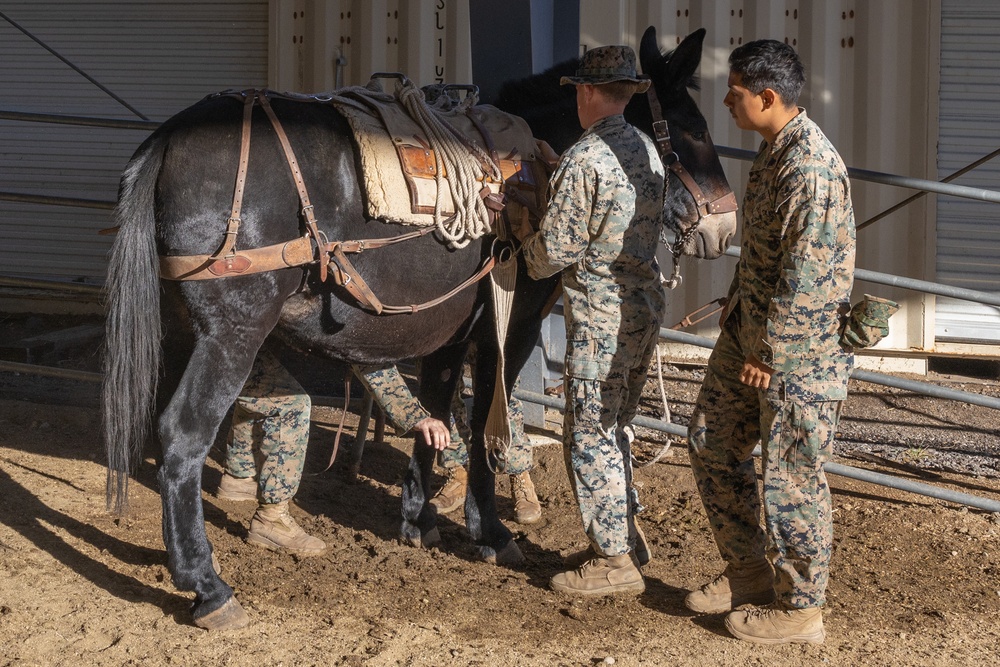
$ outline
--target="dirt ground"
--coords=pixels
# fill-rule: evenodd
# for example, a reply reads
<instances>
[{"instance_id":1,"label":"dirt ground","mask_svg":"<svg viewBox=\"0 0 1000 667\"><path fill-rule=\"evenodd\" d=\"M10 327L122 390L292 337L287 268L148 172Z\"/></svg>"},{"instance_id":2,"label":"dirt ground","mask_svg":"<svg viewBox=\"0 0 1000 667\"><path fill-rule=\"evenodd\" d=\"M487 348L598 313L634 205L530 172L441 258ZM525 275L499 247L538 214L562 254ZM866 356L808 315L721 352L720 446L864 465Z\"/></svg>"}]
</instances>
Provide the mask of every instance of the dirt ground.
<instances>
[{"instance_id":1,"label":"dirt ground","mask_svg":"<svg viewBox=\"0 0 1000 667\"><path fill-rule=\"evenodd\" d=\"M541 522L525 528L509 522L528 561L520 568L506 569L475 561L461 511L441 519L442 547L419 550L398 542L400 483L411 443L390 433L384 444L368 443L359 479L352 482L341 468L321 474L341 412L336 407L315 407L307 472L292 512L301 524L331 546L325 556L303 559L268 552L243 542L253 506L215 499L210 492L220 480L221 440L212 451L204 475L206 526L227 580L252 619L249 628L212 634L190 625L190 595L172 587L160 534L160 503L150 456L131 487L131 512L119 519L106 513L96 383L0 374L0 665L600 665L988 665L1000 665L1000 515L833 475L836 539L824 645L765 647L745 644L728 636L720 616L695 617L682 604L684 593L714 576L721 568L692 479L683 443L676 444L661 461L635 471L647 511L641 518L655 558L645 569L647 592L637 597L592 600L562 596L547 589L547 579L560 569L562 556L584 546L584 537L557 443L557 414L549 412L549 428L532 430L537 468L533 474L544 508ZM995 411L855 382L845 409L836 462L1000 501L1000 440ZM698 367L666 366L664 373L674 421L685 424L702 372ZM938 374L931 379L940 384L1000 397L997 378ZM88 348L42 362L96 371L96 355ZM658 438L643 430L636 454L644 461L660 448ZM498 481L502 517L512 517L506 478ZM660 417L653 380L642 411ZM5 344L25 334L6 330Z\"/></svg>"}]
</instances>

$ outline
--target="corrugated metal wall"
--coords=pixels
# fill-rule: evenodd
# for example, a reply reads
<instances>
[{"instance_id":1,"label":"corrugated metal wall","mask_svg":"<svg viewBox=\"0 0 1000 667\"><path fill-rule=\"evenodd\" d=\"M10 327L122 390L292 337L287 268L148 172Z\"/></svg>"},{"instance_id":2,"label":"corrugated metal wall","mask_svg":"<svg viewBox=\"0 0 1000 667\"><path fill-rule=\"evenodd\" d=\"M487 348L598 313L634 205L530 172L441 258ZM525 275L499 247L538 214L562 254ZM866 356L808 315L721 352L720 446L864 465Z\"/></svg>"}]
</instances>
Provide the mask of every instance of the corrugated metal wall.
<instances>
[{"instance_id":1,"label":"corrugated metal wall","mask_svg":"<svg viewBox=\"0 0 1000 667\"><path fill-rule=\"evenodd\" d=\"M222 0L194 2L103 0L3 2L3 13L152 120L163 120L207 94L230 87L264 86L268 67L268 1ZM0 191L114 201L123 165L149 132L21 122L0 120ZM93 283L102 283L111 236L98 236L97 230L111 225L108 211L0 202L0 273L42 278L80 279ZM6 21L0 20L0 85L3 110L131 119L136 116Z\"/></svg>"},{"instance_id":2,"label":"corrugated metal wall","mask_svg":"<svg viewBox=\"0 0 1000 667\"><path fill-rule=\"evenodd\" d=\"M402 72L421 86L437 82L472 83L472 74L468 0L272 0L274 11L273 21L278 45L277 70L272 72L271 85L278 89L311 92L328 91L340 86L365 84L374 71Z\"/></svg>"},{"instance_id":3,"label":"corrugated metal wall","mask_svg":"<svg viewBox=\"0 0 1000 667\"><path fill-rule=\"evenodd\" d=\"M1000 4L990 0L944 0L942 4L942 45L940 139L938 168L942 179L1000 147L1000 50L997 39L1000 34ZM996 292L1000 281L1000 208L996 204L943 196L938 198L937 275L941 282L971 289ZM938 337L954 340L1000 341L1000 308L940 297L937 304L935 333ZM1000 189L1000 157L955 180L957 184L994 190Z\"/></svg>"},{"instance_id":4,"label":"corrugated metal wall","mask_svg":"<svg viewBox=\"0 0 1000 667\"><path fill-rule=\"evenodd\" d=\"M102 79L153 114L169 114L204 91L264 83L278 89L318 92L366 82L373 71L402 71L419 84L472 82L468 0L271 0L265 3L236 0L204 3L146 2L6 2L4 12L54 22L66 37L54 46L65 46ZM662 47L671 48L698 26L708 29L701 71L702 89L696 95L718 144L756 150L759 138L735 128L723 105L728 55L734 46L759 37L786 39L802 53L809 75L802 102L852 166L925 178L936 178L937 93L941 0L716 0L580 0L581 47L620 42L635 46L647 25L657 26ZM40 138L25 142L3 122L4 144L0 165L5 180L29 191L51 192L50 181L74 183L56 193L93 198L112 197L123 158L141 139L94 135L90 164L40 175L33 162L58 159L36 157L47 138L62 132L50 125L39 130ZM28 255L0 248L0 259L35 276L40 259L53 265L54 276L94 275L92 267L103 263L104 242L89 233L107 224L92 212L52 208L39 217L33 206L34 224ZM859 266L912 277L934 279L934 201L929 197L859 233ZM12 46L20 37L1 25L4 86L17 91L12 99L35 99L18 108L127 117L127 112L53 65L55 87L17 79L11 72L45 72L45 64L22 45L20 54ZM712 263L685 260L685 286L671 296L666 324L672 324L697 307L725 293L735 260L725 257ZM883 347L928 349L933 343L933 301L912 293L859 283L858 290L893 297L904 304ZM909 195L910 191L855 182L855 206L859 223ZM26 225L11 222L28 208L1 203L3 239L16 239ZM749 163L727 159L723 161L739 197L742 193ZM58 244L74 249L54 259L45 252ZM707 322L696 332L711 335L713 327ZM208 73L204 60L219 68ZM218 74L233 71L232 80Z\"/></svg>"},{"instance_id":5,"label":"corrugated metal wall","mask_svg":"<svg viewBox=\"0 0 1000 667\"><path fill-rule=\"evenodd\" d=\"M718 0L712 3L695 0L581 0L581 41L588 46L612 43L636 45L647 25L656 25L662 48L673 48L681 37L702 26L708 29L701 69L701 91L696 95L717 144L756 150L760 137L737 129L722 104L725 94L729 52L739 44L759 38L786 40L799 51L807 68L807 85L800 102L825 131L850 166L923 178L935 178L937 31L940 10L936 0ZM923 200L859 233L858 267L925 279L933 278L933 212ZM695 308L727 292L735 260L724 258L711 263L685 260L685 287L671 294L666 325L673 324ZM855 295L864 291L894 298L905 305L893 320L892 335L881 346L902 349L924 346L925 302L920 295L859 283ZM912 194L908 191L854 182L854 203L859 223ZM723 162L738 197L742 196L750 163L727 159ZM711 335L715 327L708 322L695 332Z\"/></svg>"}]
</instances>

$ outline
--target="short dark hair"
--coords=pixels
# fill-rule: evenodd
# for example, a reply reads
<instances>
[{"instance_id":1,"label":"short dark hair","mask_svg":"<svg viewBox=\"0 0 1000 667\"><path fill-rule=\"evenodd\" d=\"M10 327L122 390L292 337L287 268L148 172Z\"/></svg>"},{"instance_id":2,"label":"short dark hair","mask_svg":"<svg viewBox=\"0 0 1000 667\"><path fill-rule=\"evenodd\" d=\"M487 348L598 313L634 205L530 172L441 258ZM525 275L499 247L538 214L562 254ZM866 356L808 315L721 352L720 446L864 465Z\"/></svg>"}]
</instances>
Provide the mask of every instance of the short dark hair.
<instances>
[{"instance_id":1,"label":"short dark hair","mask_svg":"<svg viewBox=\"0 0 1000 667\"><path fill-rule=\"evenodd\" d=\"M620 80L596 85L608 100L620 103L623 102L627 103L635 93L638 87L636 83L629 81Z\"/></svg>"},{"instance_id":2,"label":"short dark hair","mask_svg":"<svg viewBox=\"0 0 1000 667\"><path fill-rule=\"evenodd\" d=\"M795 105L805 82L805 72L804 67L797 53L791 46L776 40L755 40L734 49L729 58L730 71L741 76L743 86L756 96L762 93L767 87L778 93L787 108Z\"/></svg>"}]
</instances>

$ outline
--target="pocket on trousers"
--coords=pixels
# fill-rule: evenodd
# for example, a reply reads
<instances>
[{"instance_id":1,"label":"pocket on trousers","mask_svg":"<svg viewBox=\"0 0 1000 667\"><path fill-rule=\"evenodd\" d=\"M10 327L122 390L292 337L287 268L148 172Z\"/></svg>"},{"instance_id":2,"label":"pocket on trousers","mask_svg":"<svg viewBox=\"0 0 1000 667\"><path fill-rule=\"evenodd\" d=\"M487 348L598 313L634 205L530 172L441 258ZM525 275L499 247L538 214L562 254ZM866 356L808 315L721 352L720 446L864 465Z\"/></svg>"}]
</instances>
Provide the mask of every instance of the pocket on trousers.
<instances>
[{"instance_id":1,"label":"pocket on trousers","mask_svg":"<svg viewBox=\"0 0 1000 667\"><path fill-rule=\"evenodd\" d=\"M598 338L575 339L567 340L566 345L566 376L586 380L593 380L604 379L609 373L614 352L613 347L608 339Z\"/></svg>"},{"instance_id":2,"label":"pocket on trousers","mask_svg":"<svg viewBox=\"0 0 1000 667\"><path fill-rule=\"evenodd\" d=\"M822 467L827 442L832 435L832 428L819 418L819 404L804 404L792 401L787 401L782 404L780 420L781 425L778 447L778 469L792 475L799 474L812 475Z\"/></svg>"}]
</instances>

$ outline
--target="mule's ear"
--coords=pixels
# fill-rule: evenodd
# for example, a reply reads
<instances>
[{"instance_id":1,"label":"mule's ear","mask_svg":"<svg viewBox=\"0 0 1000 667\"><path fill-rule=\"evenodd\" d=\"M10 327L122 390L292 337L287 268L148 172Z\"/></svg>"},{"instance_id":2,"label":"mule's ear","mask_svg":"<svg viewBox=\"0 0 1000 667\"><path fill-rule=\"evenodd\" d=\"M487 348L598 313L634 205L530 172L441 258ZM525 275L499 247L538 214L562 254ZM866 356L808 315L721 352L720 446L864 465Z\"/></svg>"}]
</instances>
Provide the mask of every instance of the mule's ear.
<instances>
[{"instance_id":1,"label":"mule's ear","mask_svg":"<svg viewBox=\"0 0 1000 667\"><path fill-rule=\"evenodd\" d=\"M669 87L685 87L689 81L694 75L701 61L702 47L706 31L703 27L685 37L668 59L666 66L666 78Z\"/></svg>"},{"instance_id":2,"label":"mule's ear","mask_svg":"<svg viewBox=\"0 0 1000 667\"><path fill-rule=\"evenodd\" d=\"M656 67L662 63L663 57L657 42L655 26L650 25L645 31L640 42L639 55L639 59L642 73L649 75L656 70Z\"/></svg>"}]
</instances>

